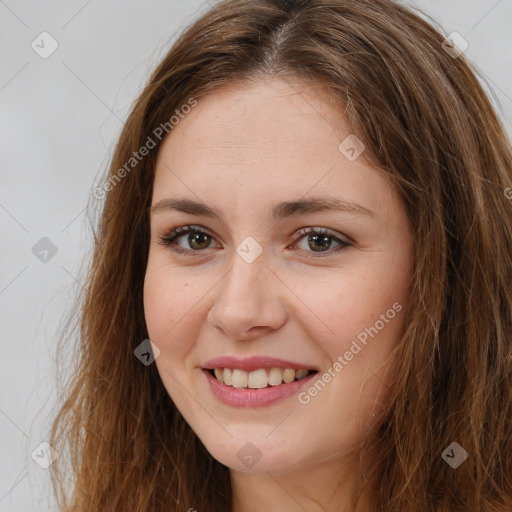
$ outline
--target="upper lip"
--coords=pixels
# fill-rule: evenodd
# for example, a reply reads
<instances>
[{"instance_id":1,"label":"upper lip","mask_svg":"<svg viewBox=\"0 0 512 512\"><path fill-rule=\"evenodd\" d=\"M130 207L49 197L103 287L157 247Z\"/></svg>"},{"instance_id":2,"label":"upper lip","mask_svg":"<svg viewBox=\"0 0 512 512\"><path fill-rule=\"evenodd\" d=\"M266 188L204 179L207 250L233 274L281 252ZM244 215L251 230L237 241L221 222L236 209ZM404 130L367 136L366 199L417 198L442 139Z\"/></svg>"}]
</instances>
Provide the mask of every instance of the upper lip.
<instances>
[{"instance_id":1,"label":"upper lip","mask_svg":"<svg viewBox=\"0 0 512 512\"><path fill-rule=\"evenodd\" d=\"M224 368L231 368L249 371L265 368L288 368L297 370L301 369L314 370L311 366L292 361L265 356L254 356L247 358L242 358L231 356L223 356L211 359L204 364L203 368L207 369Z\"/></svg>"}]
</instances>

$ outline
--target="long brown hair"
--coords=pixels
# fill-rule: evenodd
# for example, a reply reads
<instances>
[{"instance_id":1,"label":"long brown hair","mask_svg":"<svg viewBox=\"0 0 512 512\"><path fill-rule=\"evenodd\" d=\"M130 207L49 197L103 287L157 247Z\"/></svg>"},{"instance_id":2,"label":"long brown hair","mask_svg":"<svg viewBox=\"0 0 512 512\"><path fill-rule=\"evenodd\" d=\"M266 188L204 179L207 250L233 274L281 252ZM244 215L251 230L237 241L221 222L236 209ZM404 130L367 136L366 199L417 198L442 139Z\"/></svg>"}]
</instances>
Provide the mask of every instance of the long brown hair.
<instances>
[{"instance_id":1,"label":"long brown hair","mask_svg":"<svg viewBox=\"0 0 512 512\"><path fill-rule=\"evenodd\" d=\"M414 270L406 328L395 350L398 363L391 386L391 401L381 423L362 441L361 454L370 449L377 454L372 474L359 475L354 501L370 476L376 481L374 510L427 512L470 511L503 512L512 510L512 200L512 150L507 134L478 79L479 73L465 56L447 52L442 31L434 22L391 0L312 0L308 1L226 0L215 5L180 36L154 72L133 107L115 148L107 183L95 200L102 208L91 265L80 304L81 314L75 326L79 341L61 407L52 426L50 443L60 455L51 468L54 488L62 510L83 511L229 511L232 501L229 469L213 459L185 421L166 392L155 365L144 366L134 355L134 349L148 337L143 312L143 284L149 244L149 215L155 164L160 141L154 131L161 125L172 137L171 115L193 100L231 81L271 77L309 80L326 85L334 99L341 101L353 132L366 146L365 156L390 175L405 205L413 232ZM467 460L454 470L441 455L455 441L469 454ZM157 146L142 158L130 161L150 137ZM62 335L61 350L71 343L71 334Z\"/></svg>"}]
</instances>

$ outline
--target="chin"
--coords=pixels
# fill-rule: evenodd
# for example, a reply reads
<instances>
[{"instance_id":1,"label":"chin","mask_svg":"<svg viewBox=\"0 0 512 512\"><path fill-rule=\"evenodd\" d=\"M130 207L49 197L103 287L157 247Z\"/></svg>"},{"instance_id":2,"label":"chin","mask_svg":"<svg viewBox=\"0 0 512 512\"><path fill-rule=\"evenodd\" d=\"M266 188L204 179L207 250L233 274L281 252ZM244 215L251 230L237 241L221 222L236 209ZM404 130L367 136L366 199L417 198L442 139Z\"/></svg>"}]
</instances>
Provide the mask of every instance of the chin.
<instances>
[{"instance_id":1,"label":"chin","mask_svg":"<svg viewBox=\"0 0 512 512\"><path fill-rule=\"evenodd\" d=\"M217 461L231 469L247 473L280 472L285 472L301 465L301 461L297 457L297 450L290 446L283 446L283 440L276 437L272 440L263 438L253 437L250 432L246 432L241 438L231 438L222 444L219 444L218 439L212 439L211 443L207 441L203 443L208 451Z\"/></svg>"}]
</instances>

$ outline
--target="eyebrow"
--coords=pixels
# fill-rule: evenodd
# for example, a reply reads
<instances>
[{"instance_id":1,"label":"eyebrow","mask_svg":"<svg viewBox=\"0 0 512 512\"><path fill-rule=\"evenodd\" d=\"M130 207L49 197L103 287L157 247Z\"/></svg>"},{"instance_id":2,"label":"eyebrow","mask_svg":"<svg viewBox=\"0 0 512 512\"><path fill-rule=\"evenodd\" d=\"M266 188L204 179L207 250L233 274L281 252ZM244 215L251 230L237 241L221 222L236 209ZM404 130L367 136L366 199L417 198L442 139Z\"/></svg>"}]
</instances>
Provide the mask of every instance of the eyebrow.
<instances>
[{"instance_id":1,"label":"eyebrow","mask_svg":"<svg viewBox=\"0 0 512 512\"><path fill-rule=\"evenodd\" d=\"M311 198L282 202L275 205L268 211L270 218L277 220L292 216L332 211L375 217L376 213L359 204L350 202L340 198ZM161 200L150 208L151 213L156 213L164 211L173 210L193 215L211 217L222 221L224 212L221 209L213 208L203 203L187 198L167 198Z\"/></svg>"}]
</instances>

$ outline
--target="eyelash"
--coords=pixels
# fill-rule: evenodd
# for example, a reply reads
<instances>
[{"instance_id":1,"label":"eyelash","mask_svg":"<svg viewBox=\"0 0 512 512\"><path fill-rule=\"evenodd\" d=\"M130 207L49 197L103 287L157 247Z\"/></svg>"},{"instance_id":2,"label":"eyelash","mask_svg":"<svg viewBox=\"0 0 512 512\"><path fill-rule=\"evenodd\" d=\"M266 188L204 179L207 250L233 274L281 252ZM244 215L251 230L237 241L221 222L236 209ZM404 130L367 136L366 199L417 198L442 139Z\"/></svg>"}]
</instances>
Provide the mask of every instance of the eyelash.
<instances>
[{"instance_id":1,"label":"eyelash","mask_svg":"<svg viewBox=\"0 0 512 512\"><path fill-rule=\"evenodd\" d=\"M177 253L195 256L200 256L200 253L204 250L189 250L173 245L176 239L185 234L194 233L200 233L212 238L214 237L205 230L197 226L188 225L173 229L167 234L159 237L158 243L166 247L173 246L171 249ZM338 238L329 230L325 228L318 228L309 227L299 230L296 234L294 244L298 242L304 235L319 234L324 234L341 245L333 250L317 253L310 251L303 251L306 252L311 252L314 254L313 258L326 257L352 246L352 244Z\"/></svg>"}]
</instances>

